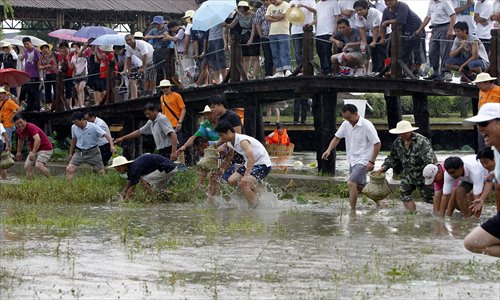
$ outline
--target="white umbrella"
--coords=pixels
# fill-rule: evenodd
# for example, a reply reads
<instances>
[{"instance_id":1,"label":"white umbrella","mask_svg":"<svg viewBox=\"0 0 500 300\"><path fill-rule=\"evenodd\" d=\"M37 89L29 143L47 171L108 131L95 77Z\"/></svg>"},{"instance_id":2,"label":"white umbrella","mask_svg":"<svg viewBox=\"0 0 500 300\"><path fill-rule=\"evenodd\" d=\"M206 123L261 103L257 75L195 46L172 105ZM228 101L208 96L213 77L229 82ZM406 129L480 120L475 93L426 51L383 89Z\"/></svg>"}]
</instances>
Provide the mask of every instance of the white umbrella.
<instances>
[{"instance_id":1,"label":"white umbrella","mask_svg":"<svg viewBox=\"0 0 500 300\"><path fill-rule=\"evenodd\" d=\"M47 42L39 38L33 36L27 35L17 35L12 38L18 40L22 41L23 38L28 37L31 39L31 42L33 46L38 47L44 44L48 44Z\"/></svg>"}]
</instances>

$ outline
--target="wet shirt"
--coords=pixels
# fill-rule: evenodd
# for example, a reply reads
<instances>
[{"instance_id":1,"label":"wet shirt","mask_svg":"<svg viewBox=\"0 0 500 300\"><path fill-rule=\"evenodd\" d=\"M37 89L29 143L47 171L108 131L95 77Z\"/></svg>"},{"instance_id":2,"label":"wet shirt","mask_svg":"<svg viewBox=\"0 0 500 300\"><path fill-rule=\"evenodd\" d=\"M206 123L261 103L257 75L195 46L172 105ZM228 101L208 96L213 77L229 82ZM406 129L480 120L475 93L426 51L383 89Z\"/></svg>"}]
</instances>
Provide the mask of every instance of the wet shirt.
<instances>
[{"instance_id":1,"label":"wet shirt","mask_svg":"<svg viewBox=\"0 0 500 300\"><path fill-rule=\"evenodd\" d=\"M477 196L481 194L483 190L485 180L488 174L488 172L477 159L475 155L469 155L461 158L463 162L463 166L464 172L463 176L456 178L462 182L467 182L473 184L473 194ZM444 175L444 180L443 195L451 195L452 189L455 179L450 176L446 171Z\"/></svg>"},{"instance_id":2,"label":"wet shirt","mask_svg":"<svg viewBox=\"0 0 500 300\"><path fill-rule=\"evenodd\" d=\"M166 173L170 172L175 169L175 164L170 160L160 155L154 154L145 154L140 156L131 163L128 168L127 176L131 186L135 185L139 182L141 177L149 174L155 171L166 172Z\"/></svg>"},{"instance_id":3,"label":"wet shirt","mask_svg":"<svg viewBox=\"0 0 500 300\"><path fill-rule=\"evenodd\" d=\"M155 120L148 120L146 124L142 127L139 130L141 134L146 134L153 135L154 141L155 141L156 149L162 149L171 146L171 140L168 135L174 131L172 125L167 117L159 112Z\"/></svg>"},{"instance_id":4,"label":"wet shirt","mask_svg":"<svg viewBox=\"0 0 500 300\"><path fill-rule=\"evenodd\" d=\"M82 129L76 125L72 125L71 130L72 138L77 140L76 147L82 150L87 150L98 146L99 138L103 137L106 133L106 132L96 125L90 122L86 122L86 126Z\"/></svg>"},{"instance_id":5,"label":"wet shirt","mask_svg":"<svg viewBox=\"0 0 500 300\"><path fill-rule=\"evenodd\" d=\"M424 185L424 178L422 173L424 168L427 164L433 164L437 163L437 160L430 143L427 138L413 131L412 136L412 142L408 150L404 145L404 141L399 137L395 140L389 154L381 167L387 170L396 166L401 163L403 169L401 179L401 184L418 185Z\"/></svg>"},{"instance_id":6,"label":"wet shirt","mask_svg":"<svg viewBox=\"0 0 500 300\"><path fill-rule=\"evenodd\" d=\"M30 151L33 151L34 141L34 136L38 134L40 138L40 145L37 151L45 151L52 150L53 148L52 144L49 140L47 136L39 127L32 123L27 122L24 130L17 129L17 135L18 139L24 140L25 144L29 144Z\"/></svg>"},{"instance_id":7,"label":"wet shirt","mask_svg":"<svg viewBox=\"0 0 500 300\"><path fill-rule=\"evenodd\" d=\"M387 20L391 20L396 19L398 24L402 25L402 29L403 33L413 33L418 30L422 22L418 15L409 8L408 4L404 3L399 0L394 10L390 10L389 8L386 8L383 13L382 22Z\"/></svg>"},{"instance_id":8,"label":"wet shirt","mask_svg":"<svg viewBox=\"0 0 500 300\"><path fill-rule=\"evenodd\" d=\"M205 120L200 124L198 129L194 136L199 137L203 137L207 138L209 142L215 142L219 140L219 135L215 130L213 125L209 120Z\"/></svg>"}]
</instances>

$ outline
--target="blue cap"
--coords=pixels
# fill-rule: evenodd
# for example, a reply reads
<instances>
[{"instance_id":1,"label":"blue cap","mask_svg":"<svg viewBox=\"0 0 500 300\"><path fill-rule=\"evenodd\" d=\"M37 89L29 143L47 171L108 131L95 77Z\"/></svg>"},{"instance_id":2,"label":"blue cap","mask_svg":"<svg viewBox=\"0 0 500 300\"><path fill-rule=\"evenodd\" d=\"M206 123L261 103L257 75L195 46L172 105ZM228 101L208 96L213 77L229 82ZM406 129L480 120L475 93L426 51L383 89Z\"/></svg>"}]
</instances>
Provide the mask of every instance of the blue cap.
<instances>
[{"instance_id":1,"label":"blue cap","mask_svg":"<svg viewBox=\"0 0 500 300\"><path fill-rule=\"evenodd\" d=\"M165 22L163 16L155 16L154 15L153 20L151 24L165 24Z\"/></svg>"}]
</instances>

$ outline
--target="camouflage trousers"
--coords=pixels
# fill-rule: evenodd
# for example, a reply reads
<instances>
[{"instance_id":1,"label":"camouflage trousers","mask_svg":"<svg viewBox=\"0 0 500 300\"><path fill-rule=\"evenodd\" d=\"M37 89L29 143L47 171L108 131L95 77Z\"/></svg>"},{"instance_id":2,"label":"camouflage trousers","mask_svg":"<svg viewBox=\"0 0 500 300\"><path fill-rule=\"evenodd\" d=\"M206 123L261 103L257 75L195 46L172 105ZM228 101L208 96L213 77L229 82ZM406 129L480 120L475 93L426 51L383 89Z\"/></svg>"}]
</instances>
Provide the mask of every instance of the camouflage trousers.
<instances>
[{"instance_id":1,"label":"camouflage trousers","mask_svg":"<svg viewBox=\"0 0 500 300\"><path fill-rule=\"evenodd\" d=\"M418 189L423 200L428 203L433 203L434 190L433 185L414 185L402 182L400 186L400 200L404 202L410 201L414 199L413 198L412 194L414 190Z\"/></svg>"}]
</instances>

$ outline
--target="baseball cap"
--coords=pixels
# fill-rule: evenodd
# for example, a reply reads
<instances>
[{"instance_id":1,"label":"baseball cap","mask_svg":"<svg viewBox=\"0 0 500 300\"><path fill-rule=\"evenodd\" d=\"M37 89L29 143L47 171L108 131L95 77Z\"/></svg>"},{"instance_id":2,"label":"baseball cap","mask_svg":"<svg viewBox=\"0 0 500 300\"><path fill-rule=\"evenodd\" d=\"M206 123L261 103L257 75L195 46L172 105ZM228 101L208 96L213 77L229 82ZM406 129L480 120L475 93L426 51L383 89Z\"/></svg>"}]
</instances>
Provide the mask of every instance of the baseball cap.
<instances>
[{"instance_id":1,"label":"baseball cap","mask_svg":"<svg viewBox=\"0 0 500 300\"><path fill-rule=\"evenodd\" d=\"M435 177L438 172L438 166L437 166L433 164L428 164L423 170L423 174L422 172L425 181L425 185L431 185L434 181Z\"/></svg>"},{"instance_id":2,"label":"baseball cap","mask_svg":"<svg viewBox=\"0 0 500 300\"><path fill-rule=\"evenodd\" d=\"M489 121L500 118L500 103L486 103L481 106L477 115L470 118L464 120L463 123L466 125L484 122Z\"/></svg>"}]
</instances>

